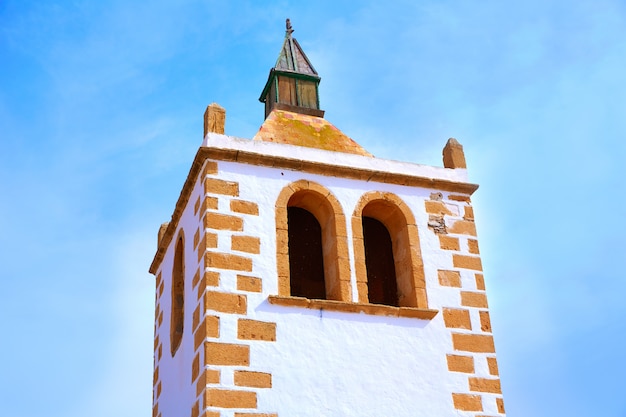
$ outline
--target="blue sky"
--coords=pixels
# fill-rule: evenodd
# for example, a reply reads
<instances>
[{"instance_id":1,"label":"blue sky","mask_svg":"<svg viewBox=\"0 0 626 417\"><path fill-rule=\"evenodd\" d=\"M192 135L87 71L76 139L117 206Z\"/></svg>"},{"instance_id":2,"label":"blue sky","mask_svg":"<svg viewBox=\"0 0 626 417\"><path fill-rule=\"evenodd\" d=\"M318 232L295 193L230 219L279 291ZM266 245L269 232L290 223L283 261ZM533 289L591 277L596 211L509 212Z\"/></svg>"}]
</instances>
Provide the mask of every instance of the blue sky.
<instances>
[{"instance_id":1,"label":"blue sky","mask_svg":"<svg viewBox=\"0 0 626 417\"><path fill-rule=\"evenodd\" d=\"M153 279L147 270L155 250L158 225L168 220L202 135L202 116L206 105L215 101L227 109L227 134L251 139L262 122L263 107L257 100L282 43L285 17L291 17L297 38L321 76L321 104L327 119L378 157L441 166L441 150L448 137L456 137L465 147L471 181L482 185L473 198L507 413L511 416L626 416L626 365L623 354L626 335L625 272L621 262L626 254L626 190L623 182L626 153L626 2L608 0L503 2L499 1L262 1L66 1L44 2L0 0L0 292L0 404L7 417L137 416L151 413Z\"/></svg>"}]
</instances>

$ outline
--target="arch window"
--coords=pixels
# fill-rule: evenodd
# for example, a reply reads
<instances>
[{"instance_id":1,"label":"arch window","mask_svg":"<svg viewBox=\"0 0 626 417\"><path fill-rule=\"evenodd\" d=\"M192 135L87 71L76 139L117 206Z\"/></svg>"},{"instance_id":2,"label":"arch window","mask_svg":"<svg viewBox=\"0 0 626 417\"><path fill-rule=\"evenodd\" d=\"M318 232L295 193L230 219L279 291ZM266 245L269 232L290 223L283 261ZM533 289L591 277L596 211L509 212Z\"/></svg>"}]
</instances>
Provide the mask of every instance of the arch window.
<instances>
[{"instance_id":1,"label":"arch window","mask_svg":"<svg viewBox=\"0 0 626 417\"><path fill-rule=\"evenodd\" d=\"M351 301L350 274L345 219L339 203L329 191L320 185L309 181L302 180L291 184L283 189L276 202L277 260L279 280L279 295L347 301Z\"/></svg>"},{"instance_id":2,"label":"arch window","mask_svg":"<svg viewBox=\"0 0 626 417\"><path fill-rule=\"evenodd\" d=\"M171 354L174 356L180 345L182 340L184 324L184 275L185 271L184 258L184 238L181 231L175 247L174 261L172 273L171 304L170 339Z\"/></svg>"},{"instance_id":3,"label":"arch window","mask_svg":"<svg viewBox=\"0 0 626 417\"><path fill-rule=\"evenodd\" d=\"M326 298L322 244L322 231L319 223L313 214L304 209L294 206L288 208L289 257L290 277L290 287L291 295L309 298L320 299Z\"/></svg>"},{"instance_id":4,"label":"arch window","mask_svg":"<svg viewBox=\"0 0 626 417\"><path fill-rule=\"evenodd\" d=\"M357 285L359 293L359 302L391 305L393 306L427 308L427 301L423 266L416 224L412 212L400 198L390 193L372 192L364 195L358 204L353 215L352 227L355 238L354 243L356 264Z\"/></svg>"},{"instance_id":5,"label":"arch window","mask_svg":"<svg viewBox=\"0 0 626 417\"><path fill-rule=\"evenodd\" d=\"M371 217L363 216L362 220L363 230L363 241L364 245L367 280L368 298L370 303L398 306L398 295L392 241L389 232L383 223Z\"/></svg>"}]
</instances>

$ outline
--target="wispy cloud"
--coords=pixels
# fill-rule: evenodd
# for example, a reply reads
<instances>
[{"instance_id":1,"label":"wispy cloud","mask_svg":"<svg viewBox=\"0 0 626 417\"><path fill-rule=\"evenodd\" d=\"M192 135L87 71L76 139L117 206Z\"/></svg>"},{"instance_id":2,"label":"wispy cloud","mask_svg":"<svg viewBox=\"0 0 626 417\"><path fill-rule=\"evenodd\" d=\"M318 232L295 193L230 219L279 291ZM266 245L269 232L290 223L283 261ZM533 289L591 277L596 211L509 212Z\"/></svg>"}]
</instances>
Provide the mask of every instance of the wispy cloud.
<instances>
[{"instance_id":1,"label":"wispy cloud","mask_svg":"<svg viewBox=\"0 0 626 417\"><path fill-rule=\"evenodd\" d=\"M47 388L37 399L58 415L135 415L149 412L150 392L153 288L146 270L152 256L157 226L169 217L202 134L202 116L205 106L214 100L227 108L227 133L250 138L261 123L262 107L256 100L281 46L285 17L292 18L298 39L322 77L321 100L329 120L377 156L440 166L442 145L452 135L465 146L471 180L481 184L474 201L507 407L512 415L596 414L619 415L626 409L618 391L625 365L608 358L620 356L623 277L619 254L624 253L623 162L625 158L626 76L624 72L626 7L618 1L521 3L444 1L354 2L323 0L314 3L276 2L271 5L252 2L158 1L146 4L116 0L107 2L5 3L0 4L0 230L0 260L3 266L0 318L5 334L19 334L20 347L4 344L0 353L14 360L3 366L0 399L6 412L18 417L35 415L22 404L32 402L32 375L39 375Z\"/></svg>"}]
</instances>

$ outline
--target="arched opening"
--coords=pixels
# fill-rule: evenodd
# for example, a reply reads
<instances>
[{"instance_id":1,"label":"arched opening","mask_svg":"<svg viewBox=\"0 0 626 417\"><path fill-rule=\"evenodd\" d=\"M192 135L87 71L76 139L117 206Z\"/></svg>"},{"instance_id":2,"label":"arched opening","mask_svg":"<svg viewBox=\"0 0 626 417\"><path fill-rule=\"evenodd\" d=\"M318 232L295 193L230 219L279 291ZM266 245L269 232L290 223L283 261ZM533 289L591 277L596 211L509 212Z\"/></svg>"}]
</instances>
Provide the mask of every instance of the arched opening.
<instances>
[{"instance_id":1,"label":"arched opening","mask_svg":"<svg viewBox=\"0 0 626 417\"><path fill-rule=\"evenodd\" d=\"M353 214L352 223L356 264L355 267L359 302L379 303L394 306L428 308L424 272L417 228L413 214L407 205L395 194L384 192L368 192L361 198ZM395 282L395 290L393 286L391 276Z\"/></svg>"},{"instance_id":2,"label":"arched opening","mask_svg":"<svg viewBox=\"0 0 626 417\"><path fill-rule=\"evenodd\" d=\"M171 352L172 356L174 356L182 341L184 322L184 272L185 268L184 261L184 240L182 234L178 238L175 249L174 260L172 275L171 302L170 342Z\"/></svg>"},{"instance_id":3,"label":"arched opening","mask_svg":"<svg viewBox=\"0 0 626 417\"><path fill-rule=\"evenodd\" d=\"M283 189L277 199L276 212L278 292L282 296L296 296L321 299L351 301L350 267L347 243L347 234L344 216L340 204L330 191L318 184L304 179L290 184Z\"/></svg>"},{"instance_id":4,"label":"arched opening","mask_svg":"<svg viewBox=\"0 0 626 417\"><path fill-rule=\"evenodd\" d=\"M367 276L368 298L370 303L398 306L398 296L395 267L392 241L389 232L383 223L373 218L364 216L362 219L365 256Z\"/></svg>"},{"instance_id":5,"label":"arched opening","mask_svg":"<svg viewBox=\"0 0 626 417\"><path fill-rule=\"evenodd\" d=\"M313 214L301 207L288 207L288 234L290 282L291 295L315 299L326 299L322 242L322 228Z\"/></svg>"}]
</instances>

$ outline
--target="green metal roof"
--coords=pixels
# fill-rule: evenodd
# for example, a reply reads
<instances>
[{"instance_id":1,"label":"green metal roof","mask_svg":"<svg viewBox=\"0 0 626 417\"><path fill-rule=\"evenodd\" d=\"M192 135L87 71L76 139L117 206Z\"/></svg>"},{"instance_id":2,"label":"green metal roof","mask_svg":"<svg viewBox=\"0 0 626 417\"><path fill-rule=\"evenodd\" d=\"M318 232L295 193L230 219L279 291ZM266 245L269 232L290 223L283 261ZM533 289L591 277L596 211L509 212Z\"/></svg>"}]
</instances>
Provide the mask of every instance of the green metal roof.
<instances>
[{"instance_id":1,"label":"green metal roof","mask_svg":"<svg viewBox=\"0 0 626 417\"><path fill-rule=\"evenodd\" d=\"M274 68L279 71L290 71L298 73L317 76L318 74L312 65L308 58L295 38L291 37L294 31L288 18L286 21L286 28L285 39L281 51Z\"/></svg>"},{"instance_id":2,"label":"green metal roof","mask_svg":"<svg viewBox=\"0 0 626 417\"><path fill-rule=\"evenodd\" d=\"M270 71L267 82L262 91L259 101L264 102L269 88L275 76L281 74L296 78L315 81L319 83L320 79L319 75L312 65L308 58L295 38L292 37L293 30L289 18L286 21L286 29L285 38L278 58L274 67Z\"/></svg>"}]
</instances>

